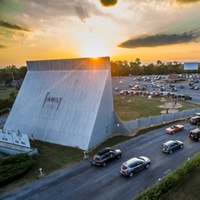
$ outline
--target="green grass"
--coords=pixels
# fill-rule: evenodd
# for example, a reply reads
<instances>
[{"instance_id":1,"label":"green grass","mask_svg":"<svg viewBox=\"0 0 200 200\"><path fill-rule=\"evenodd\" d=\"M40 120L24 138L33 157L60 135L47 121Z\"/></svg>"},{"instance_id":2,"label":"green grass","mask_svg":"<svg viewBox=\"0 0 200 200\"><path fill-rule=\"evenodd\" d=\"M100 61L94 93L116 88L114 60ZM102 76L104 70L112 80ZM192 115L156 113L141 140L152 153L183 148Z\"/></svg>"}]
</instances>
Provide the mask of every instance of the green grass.
<instances>
[{"instance_id":1,"label":"green grass","mask_svg":"<svg viewBox=\"0 0 200 200\"><path fill-rule=\"evenodd\" d=\"M176 199L185 200L195 200L199 199L199 192L198 192L200 188L199 183L200 183L200 179L199 172L200 174L200 170L199 168L197 169L193 169L195 170L191 171L191 174L185 178L174 188L168 192L166 194L162 195L160 200L167 200L165 199L172 200L178 200Z\"/></svg>"},{"instance_id":2,"label":"green grass","mask_svg":"<svg viewBox=\"0 0 200 200\"><path fill-rule=\"evenodd\" d=\"M18 93L18 90L14 87L0 87L0 99L5 99L3 100L8 99L10 98L10 93L14 92L17 93Z\"/></svg>"},{"instance_id":3,"label":"green grass","mask_svg":"<svg viewBox=\"0 0 200 200\"><path fill-rule=\"evenodd\" d=\"M149 99L145 97L137 96L114 96L114 100L115 104L114 107L116 112L122 120L123 121L128 121L137 119L142 118L148 118L146 117L161 115L161 113L164 109L161 106L170 101L168 99L160 98L153 98ZM182 107L178 109L179 111L188 110L200 107L200 104L190 103L186 101L178 101L177 99L177 103L181 103Z\"/></svg>"}]
</instances>

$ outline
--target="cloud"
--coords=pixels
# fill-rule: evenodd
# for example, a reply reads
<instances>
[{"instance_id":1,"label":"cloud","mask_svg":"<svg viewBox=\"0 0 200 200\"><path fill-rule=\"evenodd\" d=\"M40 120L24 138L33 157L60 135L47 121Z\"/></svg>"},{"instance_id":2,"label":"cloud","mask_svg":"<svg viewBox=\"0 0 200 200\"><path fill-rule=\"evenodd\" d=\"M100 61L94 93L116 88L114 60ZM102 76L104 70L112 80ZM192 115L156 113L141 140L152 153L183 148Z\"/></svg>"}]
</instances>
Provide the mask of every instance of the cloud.
<instances>
[{"instance_id":1,"label":"cloud","mask_svg":"<svg viewBox=\"0 0 200 200\"><path fill-rule=\"evenodd\" d=\"M181 4L194 3L200 2L200 0L176 0L176 2Z\"/></svg>"},{"instance_id":2,"label":"cloud","mask_svg":"<svg viewBox=\"0 0 200 200\"><path fill-rule=\"evenodd\" d=\"M116 4L117 4L117 0L100 0L101 4L106 7L113 6Z\"/></svg>"},{"instance_id":3,"label":"cloud","mask_svg":"<svg viewBox=\"0 0 200 200\"><path fill-rule=\"evenodd\" d=\"M118 45L118 47L127 48L131 48L146 47L150 47L163 46L177 44L186 43L194 41L199 37L193 33L184 33L182 34L174 34L168 35L164 34L147 36L145 37L141 37L133 39L128 40Z\"/></svg>"},{"instance_id":4,"label":"cloud","mask_svg":"<svg viewBox=\"0 0 200 200\"><path fill-rule=\"evenodd\" d=\"M5 32L1 32L0 30L0 35L2 36L6 36Z\"/></svg>"},{"instance_id":5,"label":"cloud","mask_svg":"<svg viewBox=\"0 0 200 200\"><path fill-rule=\"evenodd\" d=\"M80 20L82 20L84 23L86 18L87 19L89 16L86 6L83 5L86 5L81 2L75 2L75 3L74 7L77 14Z\"/></svg>"},{"instance_id":6,"label":"cloud","mask_svg":"<svg viewBox=\"0 0 200 200\"><path fill-rule=\"evenodd\" d=\"M0 20L0 26L11 29L16 30L30 32L33 30L31 29L29 29L24 27L17 24L12 24L8 22Z\"/></svg>"},{"instance_id":7,"label":"cloud","mask_svg":"<svg viewBox=\"0 0 200 200\"><path fill-rule=\"evenodd\" d=\"M0 49L5 49L10 48L8 46L1 44L0 45Z\"/></svg>"}]
</instances>

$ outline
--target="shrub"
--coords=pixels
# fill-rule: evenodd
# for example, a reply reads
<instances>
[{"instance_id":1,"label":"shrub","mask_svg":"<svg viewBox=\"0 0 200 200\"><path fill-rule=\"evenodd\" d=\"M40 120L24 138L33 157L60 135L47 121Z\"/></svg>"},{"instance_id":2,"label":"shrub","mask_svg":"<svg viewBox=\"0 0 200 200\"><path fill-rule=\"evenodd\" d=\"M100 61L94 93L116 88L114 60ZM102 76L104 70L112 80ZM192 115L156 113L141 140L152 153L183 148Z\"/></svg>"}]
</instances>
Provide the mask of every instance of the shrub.
<instances>
[{"instance_id":1,"label":"shrub","mask_svg":"<svg viewBox=\"0 0 200 200\"><path fill-rule=\"evenodd\" d=\"M191 172L200 167L200 153L198 153L190 159L184 163L173 172L170 174L166 176L159 182L140 193L136 198L136 200L155 200L160 199L160 198L162 195L178 185L183 179L190 175Z\"/></svg>"},{"instance_id":2,"label":"shrub","mask_svg":"<svg viewBox=\"0 0 200 200\"><path fill-rule=\"evenodd\" d=\"M34 164L34 159L26 154L19 154L17 155L13 155L7 158L0 160L0 186L3 186L15 180L20 178L26 174L27 172L31 170Z\"/></svg>"}]
</instances>

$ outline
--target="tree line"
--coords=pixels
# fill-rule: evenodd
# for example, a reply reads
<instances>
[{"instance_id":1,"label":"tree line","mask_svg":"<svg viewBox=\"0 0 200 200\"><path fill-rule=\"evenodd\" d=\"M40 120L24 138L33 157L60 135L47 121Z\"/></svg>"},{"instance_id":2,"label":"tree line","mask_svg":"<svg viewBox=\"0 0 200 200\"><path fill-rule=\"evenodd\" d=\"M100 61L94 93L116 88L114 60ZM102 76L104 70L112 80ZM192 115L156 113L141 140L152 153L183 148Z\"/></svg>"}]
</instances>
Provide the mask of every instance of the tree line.
<instances>
[{"instance_id":1,"label":"tree line","mask_svg":"<svg viewBox=\"0 0 200 200\"><path fill-rule=\"evenodd\" d=\"M155 64L151 63L146 65L142 64L141 65L141 60L138 58L135 59L137 60L129 62L125 60L121 61L111 61L110 63L111 71L111 75L114 76L121 76L138 75L160 75L176 73L176 74L191 73L200 73L200 69L196 70L184 70L184 67L182 63L176 61L172 62L163 63L162 61L158 60ZM10 66L6 66L5 68L1 69L0 70L0 82L2 81L6 81L6 85L7 84L13 80L18 80L22 79L23 80L25 76L27 71L27 67L25 66L19 67L19 68L14 65Z\"/></svg>"},{"instance_id":2,"label":"tree line","mask_svg":"<svg viewBox=\"0 0 200 200\"><path fill-rule=\"evenodd\" d=\"M13 80L23 80L25 76L27 71L27 67L25 66L19 67L19 68L14 65L10 66L6 66L5 68L1 69L0 70L0 82L5 81L6 84L8 84Z\"/></svg>"},{"instance_id":3,"label":"tree line","mask_svg":"<svg viewBox=\"0 0 200 200\"><path fill-rule=\"evenodd\" d=\"M200 69L196 70L184 70L184 65L176 61L172 62L164 63L162 61L158 60L156 63L156 64L151 63L147 65L142 65L140 60L139 58L135 58L137 59L133 62L121 61L114 61L116 62L111 61L110 66L111 64L111 72L112 76L127 76L131 74L132 75L160 75L176 73L175 74L194 73L200 73Z\"/></svg>"}]
</instances>

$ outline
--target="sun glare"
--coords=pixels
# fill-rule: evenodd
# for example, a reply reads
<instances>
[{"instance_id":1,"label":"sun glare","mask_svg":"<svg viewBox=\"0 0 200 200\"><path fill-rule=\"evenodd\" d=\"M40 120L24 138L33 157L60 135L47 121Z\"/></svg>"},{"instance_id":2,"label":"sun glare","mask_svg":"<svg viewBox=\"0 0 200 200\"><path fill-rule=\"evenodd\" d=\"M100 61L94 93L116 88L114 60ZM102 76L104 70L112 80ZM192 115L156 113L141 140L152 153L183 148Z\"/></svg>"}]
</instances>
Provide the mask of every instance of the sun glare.
<instances>
[{"instance_id":1,"label":"sun glare","mask_svg":"<svg viewBox=\"0 0 200 200\"><path fill-rule=\"evenodd\" d=\"M109 56L108 51L108 49L100 39L92 35L83 41L85 42L82 44L81 53L84 57L92 57L94 58L104 56Z\"/></svg>"}]
</instances>

